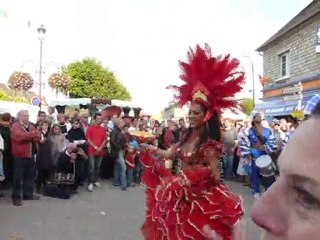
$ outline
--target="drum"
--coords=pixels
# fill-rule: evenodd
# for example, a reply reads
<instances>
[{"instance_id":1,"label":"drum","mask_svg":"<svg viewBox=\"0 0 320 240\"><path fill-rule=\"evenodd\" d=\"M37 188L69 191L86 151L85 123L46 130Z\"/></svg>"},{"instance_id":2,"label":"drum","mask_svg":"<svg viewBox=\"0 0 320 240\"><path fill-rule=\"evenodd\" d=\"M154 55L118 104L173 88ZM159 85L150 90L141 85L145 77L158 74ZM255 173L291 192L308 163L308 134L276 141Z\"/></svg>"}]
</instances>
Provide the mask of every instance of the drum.
<instances>
[{"instance_id":1,"label":"drum","mask_svg":"<svg viewBox=\"0 0 320 240\"><path fill-rule=\"evenodd\" d=\"M262 155L255 160L256 165L260 170L260 174L265 177L274 176L276 173L276 167L274 163L269 155Z\"/></svg>"}]
</instances>

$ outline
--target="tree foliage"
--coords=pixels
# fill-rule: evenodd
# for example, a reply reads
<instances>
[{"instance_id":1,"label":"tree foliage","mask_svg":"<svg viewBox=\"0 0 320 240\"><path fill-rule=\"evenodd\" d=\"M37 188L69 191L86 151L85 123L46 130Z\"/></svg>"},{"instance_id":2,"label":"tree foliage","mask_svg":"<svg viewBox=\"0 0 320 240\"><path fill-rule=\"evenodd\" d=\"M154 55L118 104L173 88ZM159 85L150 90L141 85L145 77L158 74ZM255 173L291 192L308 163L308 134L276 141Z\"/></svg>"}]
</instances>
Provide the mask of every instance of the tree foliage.
<instances>
[{"instance_id":1,"label":"tree foliage","mask_svg":"<svg viewBox=\"0 0 320 240\"><path fill-rule=\"evenodd\" d=\"M254 108L254 103L252 99L250 98L245 98L241 103L242 109L245 114L250 115L252 112Z\"/></svg>"},{"instance_id":2,"label":"tree foliage","mask_svg":"<svg viewBox=\"0 0 320 240\"><path fill-rule=\"evenodd\" d=\"M16 97L8 95L6 92L0 90L0 100L4 101L17 102L25 103L29 103L30 102L26 99L22 97Z\"/></svg>"},{"instance_id":3,"label":"tree foliage","mask_svg":"<svg viewBox=\"0 0 320 240\"><path fill-rule=\"evenodd\" d=\"M130 100L131 98L129 91L117 80L113 72L108 69L103 67L101 63L96 60L92 58L86 58L82 60L70 63L65 69L64 67L64 71L71 79L70 92L70 96L78 98L86 97L91 98L105 98L109 99Z\"/></svg>"}]
</instances>

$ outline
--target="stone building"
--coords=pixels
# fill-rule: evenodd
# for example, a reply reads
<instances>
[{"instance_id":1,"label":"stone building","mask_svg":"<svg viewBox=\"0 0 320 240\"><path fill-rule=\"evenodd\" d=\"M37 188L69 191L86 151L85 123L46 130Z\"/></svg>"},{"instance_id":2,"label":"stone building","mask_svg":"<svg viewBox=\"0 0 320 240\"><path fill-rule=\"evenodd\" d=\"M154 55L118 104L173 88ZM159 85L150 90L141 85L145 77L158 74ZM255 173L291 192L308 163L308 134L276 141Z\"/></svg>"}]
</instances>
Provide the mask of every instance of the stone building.
<instances>
[{"instance_id":1,"label":"stone building","mask_svg":"<svg viewBox=\"0 0 320 240\"><path fill-rule=\"evenodd\" d=\"M263 103L256 106L255 111L264 111L266 116L282 116L289 115L298 108L308 113L306 106L311 97L316 94L320 94L320 0L314 0L269 39L257 49L263 56L264 85L263 92ZM294 92L294 87L299 83L302 87L302 92ZM286 94L290 92L289 96Z\"/></svg>"}]
</instances>

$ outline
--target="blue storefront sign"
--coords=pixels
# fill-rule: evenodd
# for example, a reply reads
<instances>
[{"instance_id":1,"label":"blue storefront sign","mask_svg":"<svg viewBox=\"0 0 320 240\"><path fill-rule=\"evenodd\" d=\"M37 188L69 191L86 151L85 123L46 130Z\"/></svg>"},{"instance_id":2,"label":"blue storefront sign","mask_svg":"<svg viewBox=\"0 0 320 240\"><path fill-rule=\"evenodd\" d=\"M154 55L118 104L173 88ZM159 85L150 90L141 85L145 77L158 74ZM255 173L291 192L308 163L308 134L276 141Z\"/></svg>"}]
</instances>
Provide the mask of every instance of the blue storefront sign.
<instances>
[{"instance_id":1,"label":"blue storefront sign","mask_svg":"<svg viewBox=\"0 0 320 240\"><path fill-rule=\"evenodd\" d=\"M262 112L268 117L282 116L291 115L292 112L298 110L298 105L297 101L285 101L279 100L277 101L264 102L260 104L259 104L255 107L254 112ZM319 102L320 98L319 94L314 94L316 95L304 97L302 101L301 110L306 114L310 114L315 105Z\"/></svg>"}]
</instances>

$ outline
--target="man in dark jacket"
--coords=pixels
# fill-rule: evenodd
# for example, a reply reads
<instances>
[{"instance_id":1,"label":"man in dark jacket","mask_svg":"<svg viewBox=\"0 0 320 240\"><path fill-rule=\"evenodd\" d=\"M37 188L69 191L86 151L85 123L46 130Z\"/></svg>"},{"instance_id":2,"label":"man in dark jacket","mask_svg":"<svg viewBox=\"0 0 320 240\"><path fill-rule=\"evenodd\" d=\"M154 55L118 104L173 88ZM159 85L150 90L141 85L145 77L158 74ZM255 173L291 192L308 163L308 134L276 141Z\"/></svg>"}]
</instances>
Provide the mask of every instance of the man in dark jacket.
<instances>
[{"instance_id":1,"label":"man in dark jacket","mask_svg":"<svg viewBox=\"0 0 320 240\"><path fill-rule=\"evenodd\" d=\"M111 153L115 158L116 160L114 168L114 183L112 183L116 186L121 186L122 191L125 191L127 186L126 175L126 166L124 158L126 142L125 137L123 133L123 128L124 130L125 123L123 119L118 119L115 121L115 125L113 131L111 132L110 141Z\"/></svg>"},{"instance_id":2,"label":"man in dark jacket","mask_svg":"<svg viewBox=\"0 0 320 240\"><path fill-rule=\"evenodd\" d=\"M14 159L14 171L13 182L12 197L13 205L18 206L22 206L22 196L24 200L38 200L39 196L33 195L33 182L35 174L35 163L34 156L36 153L36 145L40 140L40 134L33 125L29 123L29 115L27 110L23 110L18 113L18 120L12 125L11 130L12 152Z\"/></svg>"}]
</instances>

